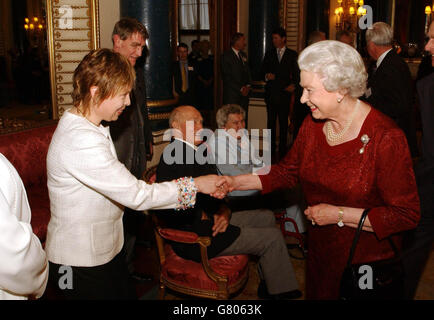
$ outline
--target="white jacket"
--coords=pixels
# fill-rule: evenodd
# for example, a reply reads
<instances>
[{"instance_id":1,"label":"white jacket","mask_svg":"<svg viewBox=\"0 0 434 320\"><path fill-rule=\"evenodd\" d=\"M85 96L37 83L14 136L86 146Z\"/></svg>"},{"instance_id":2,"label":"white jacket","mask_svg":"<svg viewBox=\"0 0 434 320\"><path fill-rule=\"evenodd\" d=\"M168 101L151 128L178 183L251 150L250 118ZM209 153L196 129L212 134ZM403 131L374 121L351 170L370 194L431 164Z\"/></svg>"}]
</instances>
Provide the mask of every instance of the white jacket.
<instances>
[{"instance_id":1,"label":"white jacket","mask_svg":"<svg viewBox=\"0 0 434 320\"><path fill-rule=\"evenodd\" d=\"M60 120L52 139L47 156L47 169L51 216L47 232L46 250L49 261L62 265L84 267L98 266L111 261L120 251L123 245L123 234L122 217L125 206L135 210L176 208L178 196L178 188L174 182L149 185L133 176L123 164L118 161L108 127L96 126L83 117L75 115L67 111Z\"/></svg>"},{"instance_id":2,"label":"white jacket","mask_svg":"<svg viewBox=\"0 0 434 320\"><path fill-rule=\"evenodd\" d=\"M0 153L0 300L18 299L23 300L31 295L39 298L43 293L46 287L48 276L48 267L46 255L37 236L33 232L30 223L31 217L31 213L25 189L21 179L12 164Z\"/></svg>"}]
</instances>

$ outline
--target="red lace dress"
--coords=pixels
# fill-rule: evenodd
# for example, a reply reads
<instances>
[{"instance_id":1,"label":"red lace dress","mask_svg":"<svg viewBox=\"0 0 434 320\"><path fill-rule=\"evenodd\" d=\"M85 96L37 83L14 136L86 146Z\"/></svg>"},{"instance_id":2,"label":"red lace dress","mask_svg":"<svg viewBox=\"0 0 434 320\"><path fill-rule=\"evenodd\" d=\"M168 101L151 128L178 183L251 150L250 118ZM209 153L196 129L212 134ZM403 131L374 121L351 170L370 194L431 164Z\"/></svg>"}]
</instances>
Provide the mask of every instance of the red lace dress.
<instances>
[{"instance_id":1,"label":"red lace dress","mask_svg":"<svg viewBox=\"0 0 434 320\"><path fill-rule=\"evenodd\" d=\"M300 182L309 206L325 203L337 206L360 208L373 208L368 215L374 232L362 232L354 258L355 263L369 262L393 256L393 252L386 238L392 234L396 244L400 246L400 236L395 233L414 228L419 220L419 200L412 166L412 162L405 136L393 121L378 111L372 108L365 121L357 138L336 146L329 146L322 130L324 122L315 122L310 115L305 119L294 145L283 160L272 167L269 174L260 176L264 193L281 188L291 188ZM348 256L355 229L345 226L341 228L335 224L326 226L308 226L308 254L306 276L306 299L337 299L339 295L339 284ZM360 138L366 133L370 139L362 155L359 151L363 145Z\"/></svg>"}]
</instances>

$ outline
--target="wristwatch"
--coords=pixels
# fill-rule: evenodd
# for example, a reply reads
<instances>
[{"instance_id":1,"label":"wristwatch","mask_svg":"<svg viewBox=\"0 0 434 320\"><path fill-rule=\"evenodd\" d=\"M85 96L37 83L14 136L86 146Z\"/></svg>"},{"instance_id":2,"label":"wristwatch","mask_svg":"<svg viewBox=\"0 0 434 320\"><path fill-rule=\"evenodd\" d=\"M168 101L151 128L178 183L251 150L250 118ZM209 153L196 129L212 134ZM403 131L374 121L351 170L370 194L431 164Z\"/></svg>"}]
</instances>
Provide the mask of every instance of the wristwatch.
<instances>
[{"instance_id":1,"label":"wristwatch","mask_svg":"<svg viewBox=\"0 0 434 320\"><path fill-rule=\"evenodd\" d=\"M338 209L339 209L338 213L339 212L337 225L340 227L344 227L343 217L343 213L344 213L342 208L339 207Z\"/></svg>"}]
</instances>

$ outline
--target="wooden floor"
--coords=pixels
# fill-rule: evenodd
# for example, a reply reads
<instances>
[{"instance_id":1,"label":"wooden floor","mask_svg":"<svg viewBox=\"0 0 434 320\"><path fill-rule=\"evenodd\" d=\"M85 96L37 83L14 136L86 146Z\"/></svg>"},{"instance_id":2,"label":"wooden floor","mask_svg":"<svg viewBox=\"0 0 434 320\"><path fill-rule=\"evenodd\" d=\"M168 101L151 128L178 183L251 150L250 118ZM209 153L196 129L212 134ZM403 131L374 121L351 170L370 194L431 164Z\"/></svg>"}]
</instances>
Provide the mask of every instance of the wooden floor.
<instances>
[{"instance_id":1,"label":"wooden floor","mask_svg":"<svg viewBox=\"0 0 434 320\"><path fill-rule=\"evenodd\" d=\"M158 259L155 249L139 249L137 251L137 261L142 261L137 264L137 270L146 273L153 274L154 278L153 282L138 286L137 293L143 299L156 299L158 291ZM434 300L434 246L430 254L429 258L421 278L415 297L416 300ZM247 283L243 290L236 296L231 298L235 300L257 300L257 288L259 283L259 279L256 262L250 260L249 265L249 278ZM298 282L303 295L299 300L304 300L305 286L305 260L291 259ZM165 299L172 300L192 299L190 297L184 296L169 292L165 295ZM299 256L298 252L294 252L292 248L293 255ZM289 239L287 242L294 242Z\"/></svg>"}]
</instances>

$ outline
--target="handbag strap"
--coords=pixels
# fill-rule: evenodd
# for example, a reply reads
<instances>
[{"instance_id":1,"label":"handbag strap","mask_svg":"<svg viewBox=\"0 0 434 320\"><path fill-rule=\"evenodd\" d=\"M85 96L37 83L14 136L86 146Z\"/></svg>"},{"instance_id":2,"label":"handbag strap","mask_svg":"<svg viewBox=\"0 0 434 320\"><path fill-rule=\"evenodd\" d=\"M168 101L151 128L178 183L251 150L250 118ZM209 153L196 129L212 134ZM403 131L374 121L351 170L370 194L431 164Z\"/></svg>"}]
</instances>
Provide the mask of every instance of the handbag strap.
<instances>
[{"instance_id":1,"label":"handbag strap","mask_svg":"<svg viewBox=\"0 0 434 320\"><path fill-rule=\"evenodd\" d=\"M351 266L354 254L363 226L370 209L365 209L362 214L356 231L352 244L350 251L349 257L347 263L347 267L349 267Z\"/></svg>"},{"instance_id":2,"label":"handbag strap","mask_svg":"<svg viewBox=\"0 0 434 320\"><path fill-rule=\"evenodd\" d=\"M347 263L347 267L351 266L355 251L363 226L370 209L365 209L362 214L355 234L350 251L349 257ZM395 254L395 258L399 256L399 252L394 243L393 240L389 237L388 239L389 243Z\"/></svg>"}]
</instances>

